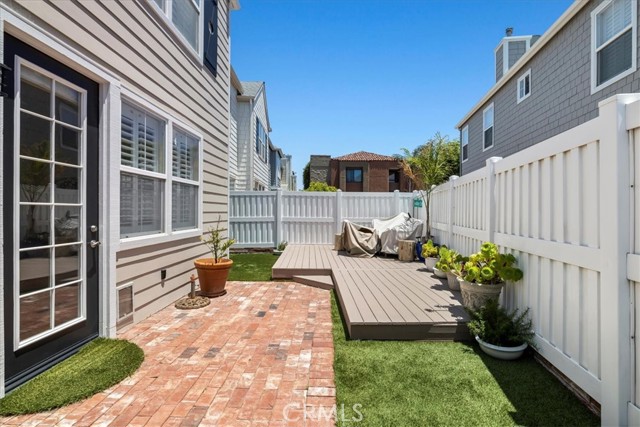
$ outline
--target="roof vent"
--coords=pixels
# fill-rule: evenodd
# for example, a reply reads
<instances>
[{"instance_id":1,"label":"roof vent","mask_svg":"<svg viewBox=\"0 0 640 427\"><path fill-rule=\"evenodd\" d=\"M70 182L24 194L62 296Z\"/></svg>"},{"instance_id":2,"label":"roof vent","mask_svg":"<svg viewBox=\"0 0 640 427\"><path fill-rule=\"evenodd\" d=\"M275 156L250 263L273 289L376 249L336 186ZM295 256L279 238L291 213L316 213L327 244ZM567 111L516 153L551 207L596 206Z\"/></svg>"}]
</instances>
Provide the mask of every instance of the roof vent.
<instances>
[{"instance_id":1,"label":"roof vent","mask_svg":"<svg viewBox=\"0 0 640 427\"><path fill-rule=\"evenodd\" d=\"M514 31L513 27L507 27L505 31L507 37L511 37L513 35L513 31Z\"/></svg>"}]
</instances>

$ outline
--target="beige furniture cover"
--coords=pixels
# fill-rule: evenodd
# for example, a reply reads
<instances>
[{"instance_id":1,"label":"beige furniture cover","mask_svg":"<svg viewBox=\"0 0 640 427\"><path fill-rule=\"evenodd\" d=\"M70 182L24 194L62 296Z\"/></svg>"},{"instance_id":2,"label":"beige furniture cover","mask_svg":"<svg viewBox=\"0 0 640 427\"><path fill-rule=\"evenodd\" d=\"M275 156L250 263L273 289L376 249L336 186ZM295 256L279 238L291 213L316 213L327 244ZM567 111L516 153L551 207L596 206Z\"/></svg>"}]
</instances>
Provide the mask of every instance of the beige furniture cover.
<instances>
[{"instance_id":1,"label":"beige furniture cover","mask_svg":"<svg viewBox=\"0 0 640 427\"><path fill-rule=\"evenodd\" d=\"M374 229L356 224L346 220L343 222L342 245L347 254L351 256L364 257L373 257L379 250L379 238Z\"/></svg>"}]
</instances>

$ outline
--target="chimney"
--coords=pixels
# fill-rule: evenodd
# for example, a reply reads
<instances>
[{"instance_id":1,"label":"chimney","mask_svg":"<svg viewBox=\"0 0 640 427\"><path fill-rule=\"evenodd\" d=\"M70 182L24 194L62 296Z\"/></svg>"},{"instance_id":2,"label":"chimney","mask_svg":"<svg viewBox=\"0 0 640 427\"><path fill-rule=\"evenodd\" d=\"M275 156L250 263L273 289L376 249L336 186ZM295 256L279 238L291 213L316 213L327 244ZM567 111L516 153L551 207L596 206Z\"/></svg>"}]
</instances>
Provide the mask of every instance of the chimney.
<instances>
[{"instance_id":1,"label":"chimney","mask_svg":"<svg viewBox=\"0 0 640 427\"><path fill-rule=\"evenodd\" d=\"M506 37L511 37L513 34L513 29L514 31L513 27L507 27L505 31L506 35Z\"/></svg>"}]
</instances>

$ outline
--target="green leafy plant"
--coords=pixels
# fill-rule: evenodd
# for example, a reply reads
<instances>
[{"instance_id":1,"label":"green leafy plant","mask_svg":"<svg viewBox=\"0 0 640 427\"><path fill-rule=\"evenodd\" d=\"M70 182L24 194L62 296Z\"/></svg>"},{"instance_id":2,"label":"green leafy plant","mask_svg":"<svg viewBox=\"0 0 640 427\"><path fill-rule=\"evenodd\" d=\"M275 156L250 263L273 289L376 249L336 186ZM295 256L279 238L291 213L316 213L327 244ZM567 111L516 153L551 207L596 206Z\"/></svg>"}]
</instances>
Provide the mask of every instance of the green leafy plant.
<instances>
[{"instance_id":1,"label":"green leafy plant","mask_svg":"<svg viewBox=\"0 0 640 427\"><path fill-rule=\"evenodd\" d=\"M307 188L305 188L305 191L326 192L336 192L337 188L333 186L331 186L324 182L311 182Z\"/></svg>"},{"instance_id":2,"label":"green leafy plant","mask_svg":"<svg viewBox=\"0 0 640 427\"><path fill-rule=\"evenodd\" d=\"M289 242L283 241L277 246L277 250L282 251L284 251L286 248Z\"/></svg>"},{"instance_id":3,"label":"green leafy plant","mask_svg":"<svg viewBox=\"0 0 640 427\"><path fill-rule=\"evenodd\" d=\"M479 310L471 312L471 320L468 324L468 328L473 335L477 336L483 341L497 346L510 347L518 346L526 343L535 348L535 344L533 339L535 335L532 328L532 322L528 316L529 312L528 308L523 312L519 313L517 309L512 312L500 307L497 300L491 299Z\"/></svg>"},{"instance_id":4,"label":"green leafy plant","mask_svg":"<svg viewBox=\"0 0 640 427\"><path fill-rule=\"evenodd\" d=\"M516 282L522 279L523 271L516 267L517 261L515 257L511 254L501 254L495 244L490 242L486 242L482 244L480 251L469 256L460 270L455 273L465 281L481 284L499 284L508 281Z\"/></svg>"},{"instance_id":5,"label":"green leafy plant","mask_svg":"<svg viewBox=\"0 0 640 427\"><path fill-rule=\"evenodd\" d=\"M446 273L449 272L454 272L460 265L463 258L458 252L443 245L439 249L439 260L435 266L437 269Z\"/></svg>"},{"instance_id":6,"label":"green leafy plant","mask_svg":"<svg viewBox=\"0 0 640 427\"><path fill-rule=\"evenodd\" d=\"M219 217L215 227L210 227L208 232L201 237L202 242L207 245L214 259L214 263L218 263L227 252L231 246L235 243L235 240L224 236L223 234L228 230L220 227L220 217Z\"/></svg>"},{"instance_id":7,"label":"green leafy plant","mask_svg":"<svg viewBox=\"0 0 640 427\"><path fill-rule=\"evenodd\" d=\"M432 240L428 240L427 243L422 246L422 257L427 258L434 258L438 256L439 252L438 248L434 245Z\"/></svg>"}]
</instances>

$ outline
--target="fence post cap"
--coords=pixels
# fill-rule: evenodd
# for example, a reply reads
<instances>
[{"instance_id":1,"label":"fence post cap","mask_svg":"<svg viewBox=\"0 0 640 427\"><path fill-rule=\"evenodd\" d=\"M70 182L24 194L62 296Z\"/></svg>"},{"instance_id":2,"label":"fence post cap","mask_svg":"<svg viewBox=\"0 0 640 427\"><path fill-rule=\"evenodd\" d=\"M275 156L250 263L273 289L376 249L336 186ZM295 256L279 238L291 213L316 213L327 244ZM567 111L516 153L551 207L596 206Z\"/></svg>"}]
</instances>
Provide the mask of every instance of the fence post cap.
<instances>
[{"instance_id":1,"label":"fence post cap","mask_svg":"<svg viewBox=\"0 0 640 427\"><path fill-rule=\"evenodd\" d=\"M486 164L488 165L492 163L496 163L504 158L496 156L495 157L491 157L486 160Z\"/></svg>"},{"instance_id":2,"label":"fence post cap","mask_svg":"<svg viewBox=\"0 0 640 427\"><path fill-rule=\"evenodd\" d=\"M449 181L453 181L459 178L459 176L455 175L453 175L449 177Z\"/></svg>"}]
</instances>

